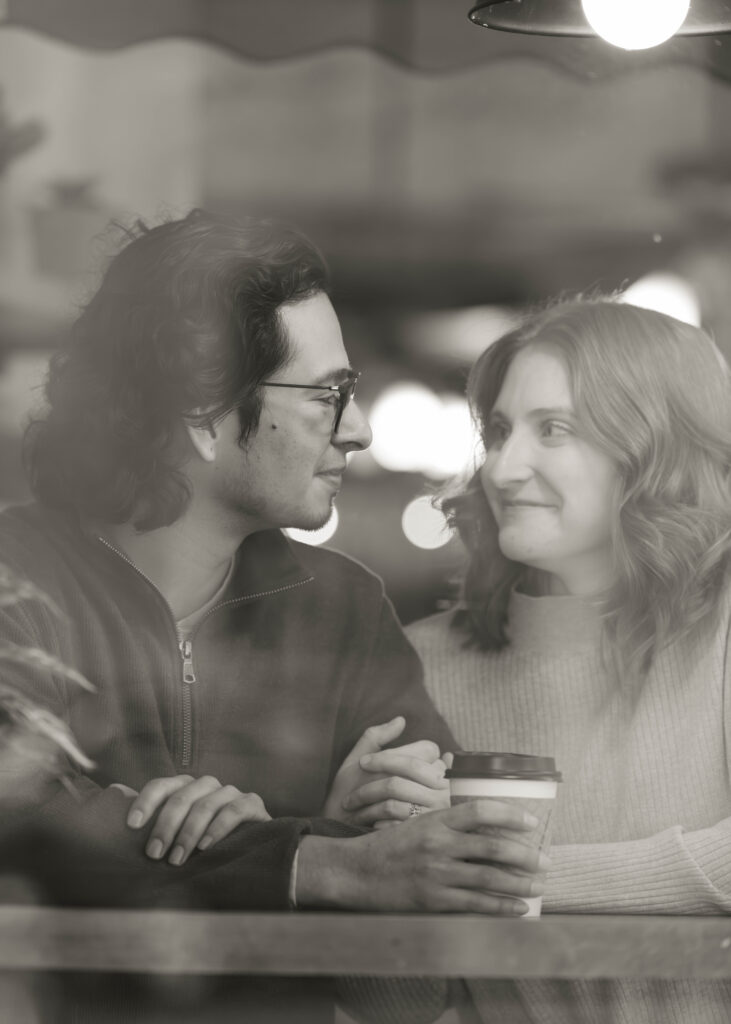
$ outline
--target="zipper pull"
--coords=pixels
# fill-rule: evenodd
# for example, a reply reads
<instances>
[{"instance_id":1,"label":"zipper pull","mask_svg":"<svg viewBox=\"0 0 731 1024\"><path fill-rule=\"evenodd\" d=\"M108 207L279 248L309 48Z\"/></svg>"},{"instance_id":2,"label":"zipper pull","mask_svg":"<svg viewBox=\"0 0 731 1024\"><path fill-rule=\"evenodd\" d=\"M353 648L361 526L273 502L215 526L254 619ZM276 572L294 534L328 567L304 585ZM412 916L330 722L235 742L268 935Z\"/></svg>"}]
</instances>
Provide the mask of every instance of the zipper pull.
<instances>
[{"instance_id":1,"label":"zipper pull","mask_svg":"<svg viewBox=\"0 0 731 1024\"><path fill-rule=\"evenodd\" d=\"M180 649L183 662L183 682L189 685L196 684L196 678L192 658L192 643L189 639L180 642Z\"/></svg>"}]
</instances>

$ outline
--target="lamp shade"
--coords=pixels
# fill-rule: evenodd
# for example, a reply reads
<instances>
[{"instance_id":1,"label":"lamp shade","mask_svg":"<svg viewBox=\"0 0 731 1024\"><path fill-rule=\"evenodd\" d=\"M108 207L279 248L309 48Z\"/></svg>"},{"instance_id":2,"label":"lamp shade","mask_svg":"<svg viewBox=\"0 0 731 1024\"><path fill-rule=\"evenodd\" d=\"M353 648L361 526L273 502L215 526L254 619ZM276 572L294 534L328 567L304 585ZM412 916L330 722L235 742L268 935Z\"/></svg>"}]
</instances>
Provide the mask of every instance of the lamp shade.
<instances>
[{"instance_id":1,"label":"lamp shade","mask_svg":"<svg viewBox=\"0 0 731 1024\"><path fill-rule=\"evenodd\" d=\"M538 35L592 37L597 36L589 24L582 10L581 0L498 0L494 2L479 3L469 11L470 21L480 26L508 32ZM683 25L676 34L680 36L717 35L731 32L731 0L694 0Z\"/></svg>"}]
</instances>

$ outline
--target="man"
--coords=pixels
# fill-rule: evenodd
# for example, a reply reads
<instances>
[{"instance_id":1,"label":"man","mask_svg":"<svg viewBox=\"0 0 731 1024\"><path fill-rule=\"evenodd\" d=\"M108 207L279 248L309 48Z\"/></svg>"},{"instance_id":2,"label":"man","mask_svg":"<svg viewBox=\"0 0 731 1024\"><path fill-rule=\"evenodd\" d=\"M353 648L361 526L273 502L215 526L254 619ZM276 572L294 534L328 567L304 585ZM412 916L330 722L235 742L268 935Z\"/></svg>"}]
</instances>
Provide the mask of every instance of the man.
<instances>
[{"instance_id":1,"label":"man","mask_svg":"<svg viewBox=\"0 0 731 1024\"><path fill-rule=\"evenodd\" d=\"M287 541L280 527L318 528L328 520L350 453L368 447L371 431L353 399L357 376L349 366L320 255L298 232L268 221L223 222L196 210L186 218L138 231L115 259L52 364L47 387L48 411L28 432L27 458L37 504L0 515L0 559L45 591L65 616L60 624L45 605L32 600L2 611L1 639L44 649L85 675L97 689L92 695L38 670L11 678L35 699L65 719L96 768L71 779L72 788L52 785L32 820L80 870L54 870L47 846L32 862L52 898L72 903L189 905L224 909L310 907L522 913L521 896L535 892L538 859L516 840L475 834L479 825L526 827L516 810L493 803L466 805L416 817L400 827L371 831L361 827L420 806L440 784L417 740L449 748L454 742L423 691L418 660L404 637L377 577L344 556ZM358 753L374 750L373 781L359 770ZM359 812L350 824L341 799L354 787ZM377 751L401 732L408 745L399 751Z\"/></svg>"}]
</instances>

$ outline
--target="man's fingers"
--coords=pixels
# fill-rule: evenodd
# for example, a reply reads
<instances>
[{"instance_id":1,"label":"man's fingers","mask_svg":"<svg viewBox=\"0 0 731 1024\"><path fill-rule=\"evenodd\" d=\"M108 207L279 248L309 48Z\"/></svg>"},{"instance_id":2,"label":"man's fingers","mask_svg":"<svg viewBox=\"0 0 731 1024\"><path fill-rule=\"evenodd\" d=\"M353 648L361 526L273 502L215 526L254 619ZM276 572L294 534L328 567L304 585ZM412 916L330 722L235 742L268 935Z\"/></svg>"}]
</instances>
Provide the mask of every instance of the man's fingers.
<instances>
[{"instance_id":1,"label":"man's fingers","mask_svg":"<svg viewBox=\"0 0 731 1024\"><path fill-rule=\"evenodd\" d=\"M518 806L504 803L499 800L480 798L458 804L441 813L445 824L458 831L473 832L481 828L491 827L515 829L528 832L538 826L538 820L532 815L524 811Z\"/></svg>"},{"instance_id":2,"label":"man's fingers","mask_svg":"<svg viewBox=\"0 0 731 1024\"><path fill-rule=\"evenodd\" d=\"M527 898L543 895L545 886L541 878L511 872L498 865L462 863L450 865L450 884L456 887Z\"/></svg>"},{"instance_id":3,"label":"man's fingers","mask_svg":"<svg viewBox=\"0 0 731 1024\"><path fill-rule=\"evenodd\" d=\"M200 850L208 849L227 836L240 824L250 821L270 821L271 817L266 810L263 801L256 793L243 794L217 814L206 830L204 835L197 845Z\"/></svg>"},{"instance_id":4,"label":"man's fingers","mask_svg":"<svg viewBox=\"0 0 731 1024\"><path fill-rule=\"evenodd\" d=\"M234 786L223 786L198 800L191 808L182 826L175 837L169 859L172 864L178 866L184 863L195 848L206 849L227 835L242 822L256 820L269 820L269 816L260 797L256 794L243 794Z\"/></svg>"},{"instance_id":5,"label":"man's fingers","mask_svg":"<svg viewBox=\"0 0 731 1024\"><path fill-rule=\"evenodd\" d=\"M204 776L189 783L172 794L167 800L159 814L151 832L146 848L147 855L154 859L160 859L165 856L193 805L201 798L222 788L218 780L210 776Z\"/></svg>"},{"instance_id":6,"label":"man's fingers","mask_svg":"<svg viewBox=\"0 0 731 1024\"><path fill-rule=\"evenodd\" d=\"M373 805L381 805L386 802L403 802L407 805L414 804L429 809L446 808L450 802L448 788L436 789L413 782L408 779L393 776L364 784L349 794L343 802L343 807L351 813L349 820L365 821L353 812L367 809ZM388 817L392 815L380 815L380 817ZM369 820L378 820L371 816Z\"/></svg>"},{"instance_id":7,"label":"man's fingers","mask_svg":"<svg viewBox=\"0 0 731 1024\"><path fill-rule=\"evenodd\" d=\"M368 727L364 732L344 761L343 765L358 762L361 757L381 750L381 748L396 739L404 730L406 723L403 716L397 716L388 722Z\"/></svg>"},{"instance_id":8,"label":"man's fingers","mask_svg":"<svg viewBox=\"0 0 731 1024\"><path fill-rule=\"evenodd\" d=\"M155 811L175 792L193 781L193 777L189 775L176 776L154 779L144 786L129 808L127 819L127 825L132 828L141 828L148 822Z\"/></svg>"},{"instance_id":9,"label":"man's fingers","mask_svg":"<svg viewBox=\"0 0 731 1024\"><path fill-rule=\"evenodd\" d=\"M530 908L520 899L463 888L444 888L431 909L443 912L476 913L481 914L504 916L524 916Z\"/></svg>"},{"instance_id":10,"label":"man's fingers","mask_svg":"<svg viewBox=\"0 0 731 1024\"><path fill-rule=\"evenodd\" d=\"M170 862L176 865L182 864L203 837L210 823L223 807L240 794L234 786L219 786L193 802L181 823L171 843Z\"/></svg>"},{"instance_id":11,"label":"man's fingers","mask_svg":"<svg viewBox=\"0 0 731 1024\"><path fill-rule=\"evenodd\" d=\"M121 783L113 783L108 787L111 788L118 789L124 796L129 797L136 797L139 795L137 790L133 789L133 788Z\"/></svg>"},{"instance_id":12,"label":"man's fingers","mask_svg":"<svg viewBox=\"0 0 731 1024\"><path fill-rule=\"evenodd\" d=\"M503 834L497 833L475 834L463 835L455 848L458 857L462 860L476 863L485 862L501 864L528 874L546 872L550 866L549 858L537 849L521 841L522 834L515 832L515 838L508 838Z\"/></svg>"}]
</instances>

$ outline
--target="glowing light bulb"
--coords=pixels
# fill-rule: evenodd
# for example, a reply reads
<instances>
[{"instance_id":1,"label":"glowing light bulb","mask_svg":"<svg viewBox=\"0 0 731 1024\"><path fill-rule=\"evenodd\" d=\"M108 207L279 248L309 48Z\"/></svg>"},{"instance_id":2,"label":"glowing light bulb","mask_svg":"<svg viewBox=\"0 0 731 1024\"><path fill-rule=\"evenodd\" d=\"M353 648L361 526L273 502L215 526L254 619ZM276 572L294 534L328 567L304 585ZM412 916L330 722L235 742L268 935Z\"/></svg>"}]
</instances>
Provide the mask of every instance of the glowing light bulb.
<instances>
[{"instance_id":1,"label":"glowing light bulb","mask_svg":"<svg viewBox=\"0 0 731 1024\"><path fill-rule=\"evenodd\" d=\"M587 20L596 33L609 43L628 50L644 49L659 45L673 36L683 24L690 7L690 0L582 0L583 9Z\"/></svg>"}]
</instances>

